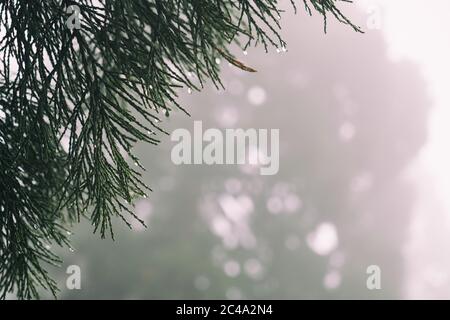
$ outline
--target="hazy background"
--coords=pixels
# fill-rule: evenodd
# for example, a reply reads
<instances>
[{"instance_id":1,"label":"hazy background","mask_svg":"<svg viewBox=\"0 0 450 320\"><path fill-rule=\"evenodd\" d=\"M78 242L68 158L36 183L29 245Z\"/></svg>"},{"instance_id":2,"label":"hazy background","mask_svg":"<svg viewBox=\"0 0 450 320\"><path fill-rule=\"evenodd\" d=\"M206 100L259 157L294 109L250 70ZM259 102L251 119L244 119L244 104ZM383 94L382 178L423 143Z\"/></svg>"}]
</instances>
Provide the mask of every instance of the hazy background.
<instances>
[{"instance_id":1,"label":"hazy background","mask_svg":"<svg viewBox=\"0 0 450 320\"><path fill-rule=\"evenodd\" d=\"M60 280L61 298L70 299L88 298L149 299L262 298L267 299L336 298L449 298L450 288L450 204L448 196L450 189L450 118L448 80L450 73L449 2L445 0L358 1L356 5L344 5L343 10L367 32L361 35L342 25L330 21L327 35L323 34L322 21L319 16L307 17L304 13L283 15L283 34L288 43L287 52L278 53L274 50L265 54L262 48L250 49L247 54L236 52L239 59L258 70L256 74L243 73L222 61L225 92L207 87L202 93L182 93L182 102L192 113L191 119L178 112L164 124L168 131L183 127L192 131L194 120L203 120L203 128L280 128L280 172L274 176L260 176L254 168L246 166L175 166L169 158L173 144L167 136L158 148L142 144L137 149L146 168L146 182L156 191L136 203L136 212L151 226L146 231L138 226L132 232L117 223L117 241L100 240L87 224L77 227L72 237L75 252L62 252L65 261L62 269L52 269L52 274ZM82 272L82 290L68 291L65 287L65 268L72 264L80 265ZM369 291L366 287L366 267L380 265L382 290Z\"/></svg>"}]
</instances>

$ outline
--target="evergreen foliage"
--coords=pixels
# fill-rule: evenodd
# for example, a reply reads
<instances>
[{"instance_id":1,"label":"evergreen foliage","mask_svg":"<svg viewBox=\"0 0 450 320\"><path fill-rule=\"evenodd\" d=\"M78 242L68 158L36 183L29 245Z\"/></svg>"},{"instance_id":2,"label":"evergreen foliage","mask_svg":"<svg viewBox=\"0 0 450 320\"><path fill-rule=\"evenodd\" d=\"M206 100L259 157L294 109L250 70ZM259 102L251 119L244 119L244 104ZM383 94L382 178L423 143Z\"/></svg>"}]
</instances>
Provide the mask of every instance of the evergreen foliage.
<instances>
[{"instance_id":1,"label":"evergreen foliage","mask_svg":"<svg viewBox=\"0 0 450 320\"><path fill-rule=\"evenodd\" d=\"M281 11L277 0L123 0L119 1L103 0L48 0L44 1L2 0L0 4L0 291L0 299L14 291L20 299L37 298L39 285L56 294L56 283L47 275L46 264L58 264L62 261L51 251L50 244L69 246L67 225L86 217L101 236L113 235L111 220L117 216L130 226L128 219L137 219L130 206L134 199L147 196L149 189L141 180L142 167L133 152L133 146L138 142L158 143L158 134L165 133L159 124L176 109L188 112L176 101L179 89L199 91L208 80L221 87L217 59L224 59L242 70L255 71L235 58L228 48L234 41L243 49L261 44L267 51L272 46L281 48L286 46L279 33ZM331 16L359 31L340 11L337 3L347 0L291 0L294 10L300 3L310 15L314 10L323 15L326 30L327 17ZM66 9L75 5L80 9L80 28L68 28L68 21L72 15Z\"/></svg>"}]
</instances>

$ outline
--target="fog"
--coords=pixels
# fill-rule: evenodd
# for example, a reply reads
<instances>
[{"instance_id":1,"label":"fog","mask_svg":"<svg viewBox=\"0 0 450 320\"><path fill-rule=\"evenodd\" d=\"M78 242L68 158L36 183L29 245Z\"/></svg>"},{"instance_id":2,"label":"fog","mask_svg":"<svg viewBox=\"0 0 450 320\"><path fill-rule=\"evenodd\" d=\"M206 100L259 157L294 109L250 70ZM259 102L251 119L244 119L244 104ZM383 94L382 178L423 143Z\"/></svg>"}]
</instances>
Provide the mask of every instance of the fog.
<instances>
[{"instance_id":1,"label":"fog","mask_svg":"<svg viewBox=\"0 0 450 320\"><path fill-rule=\"evenodd\" d=\"M176 165L171 160L171 151L175 144L167 135L159 146L139 145L137 149L146 168L145 181L155 191L135 204L135 211L150 227L146 229L135 223L132 231L116 221L117 241L101 240L86 223L76 228L72 236L74 252L61 252L65 260L62 268L52 268L52 274L59 279L62 299L101 298L233 299L360 298L364 299L447 298L449 293L450 205L450 172L448 88L450 41L446 32L450 23L445 14L450 8L448 1L401 0L387 1L359 1L357 6L345 5L344 11L367 32L360 35L347 26L330 21L325 35L320 16L286 13L282 18L283 34L288 44L286 49L265 53L262 48L250 48L245 53L235 48L236 58L259 72L246 73L221 60L224 90L218 90L210 84L200 93L181 91L181 102L192 113L190 118L180 111L163 122L164 128L170 132L183 127L192 132L194 121L202 121L204 128L279 129L280 157L279 172L271 176L260 175L257 167L250 165ZM79 265L82 271L82 290L68 290L65 286L67 265ZM381 271L381 290L368 290L366 269L377 265Z\"/></svg>"}]
</instances>

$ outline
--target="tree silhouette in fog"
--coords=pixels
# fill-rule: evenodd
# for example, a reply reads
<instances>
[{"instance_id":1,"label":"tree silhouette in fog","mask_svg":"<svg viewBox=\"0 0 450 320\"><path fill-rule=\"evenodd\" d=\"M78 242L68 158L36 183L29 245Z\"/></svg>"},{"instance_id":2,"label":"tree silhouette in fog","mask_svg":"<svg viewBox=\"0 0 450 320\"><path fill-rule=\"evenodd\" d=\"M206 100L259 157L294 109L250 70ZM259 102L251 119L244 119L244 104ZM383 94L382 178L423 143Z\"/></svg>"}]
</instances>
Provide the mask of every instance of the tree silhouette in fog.
<instances>
[{"instance_id":1,"label":"tree silhouette in fog","mask_svg":"<svg viewBox=\"0 0 450 320\"><path fill-rule=\"evenodd\" d=\"M169 130L182 127L192 130L192 120L203 120L203 127L280 128L280 173L274 176L260 176L246 166L176 166L168 162L172 145L168 139L161 145L166 151L154 156L143 146L139 152L152 169L146 176L157 182L154 198L143 200L143 207L153 211L148 220L150 231L132 234L120 233L120 242L110 246L105 243L92 245L87 237L78 243L79 252L67 260L85 259L90 286L81 292L66 292L66 297L219 298L399 298L403 273L402 247L410 217L414 191L404 178L405 169L425 141L429 102L422 77L415 66L407 62L396 62L389 59L384 40L379 32L369 32L363 37L334 26L325 37L314 30L315 21L303 21L300 29L295 17L291 17L285 32L289 44L287 53L260 54L250 51L245 58L260 71L256 76L227 68L223 79L228 90L219 93L212 89L206 94L185 96L185 102L193 107L192 119L173 118ZM369 291L366 287L366 268L374 263L382 269L382 291Z\"/></svg>"}]
</instances>

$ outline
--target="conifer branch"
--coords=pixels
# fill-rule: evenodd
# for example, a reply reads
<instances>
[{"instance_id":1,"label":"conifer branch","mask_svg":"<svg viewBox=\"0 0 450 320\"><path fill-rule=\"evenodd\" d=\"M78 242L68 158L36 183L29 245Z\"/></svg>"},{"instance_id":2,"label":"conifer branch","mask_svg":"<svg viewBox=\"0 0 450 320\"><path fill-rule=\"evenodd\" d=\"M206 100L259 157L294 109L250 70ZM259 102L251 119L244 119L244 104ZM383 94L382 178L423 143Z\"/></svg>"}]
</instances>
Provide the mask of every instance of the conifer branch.
<instances>
[{"instance_id":1,"label":"conifer branch","mask_svg":"<svg viewBox=\"0 0 450 320\"><path fill-rule=\"evenodd\" d=\"M158 134L165 134L161 121L176 109L189 114L177 101L179 89L200 90L208 80L221 87L217 59L224 58L237 67L249 71L255 71L235 58L228 48L233 41L239 43L243 49L251 45L285 47L279 32L280 8L277 0L118 0L48 0L44 1L2 0L0 4L0 268L0 298L4 298L8 292L15 292L20 299L38 298L37 288L41 286L56 294L56 283L47 275L46 264L61 264L49 245L69 246L67 225L86 217L102 237L112 233L111 220L118 217L129 226L128 218L139 219L129 207L135 198L144 197L150 189L141 181L142 167L133 152L136 142L158 143ZM326 30L328 14L359 31L341 12L337 5L344 0L302 0L308 14L316 11L323 15ZM80 28L69 29L67 7L77 5L80 10Z\"/></svg>"}]
</instances>

